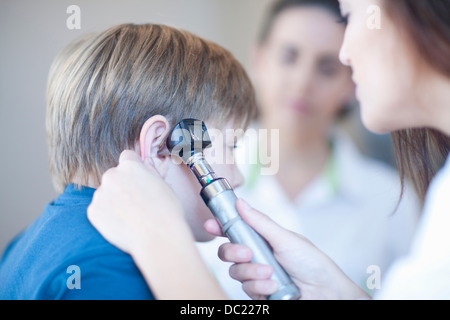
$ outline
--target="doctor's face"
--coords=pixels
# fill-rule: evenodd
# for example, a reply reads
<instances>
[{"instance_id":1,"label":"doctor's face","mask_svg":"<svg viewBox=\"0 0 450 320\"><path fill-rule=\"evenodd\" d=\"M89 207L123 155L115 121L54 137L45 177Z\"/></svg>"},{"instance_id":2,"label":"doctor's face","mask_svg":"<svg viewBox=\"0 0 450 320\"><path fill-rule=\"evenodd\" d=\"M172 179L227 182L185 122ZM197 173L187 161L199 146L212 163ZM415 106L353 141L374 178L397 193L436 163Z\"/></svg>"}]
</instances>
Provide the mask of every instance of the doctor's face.
<instances>
[{"instance_id":1,"label":"doctor's face","mask_svg":"<svg viewBox=\"0 0 450 320\"><path fill-rule=\"evenodd\" d=\"M401 33L396 22L391 21L388 16L383 10L383 1L377 0L340 0L342 16L349 18L343 44L340 53L340 60L346 65L350 66L353 71L353 79L357 86L356 93L357 98L360 102L362 120L366 127L373 132L384 133L411 127L424 125L424 117L417 108L412 108L415 99L414 95L420 87L417 82L424 74L420 75L417 67L417 63L413 57L411 46L406 40L405 35Z\"/></svg>"},{"instance_id":2,"label":"doctor's face","mask_svg":"<svg viewBox=\"0 0 450 320\"><path fill-rule=\"evenodd\" d=\"M310 134L317 130L325 130L332 124L337 113L354 96L354 86L352 82L350 69L339 62L339 52L344 36L345 25L337 23L338 17L324 8L313 6L302 6L286 9L279 13L275 20L266 40L256 48L252 65L252 73L261 114L268 121L278 128L284 128L288 127L297 128L305 133Z\"/></svg>"}]
</instances>

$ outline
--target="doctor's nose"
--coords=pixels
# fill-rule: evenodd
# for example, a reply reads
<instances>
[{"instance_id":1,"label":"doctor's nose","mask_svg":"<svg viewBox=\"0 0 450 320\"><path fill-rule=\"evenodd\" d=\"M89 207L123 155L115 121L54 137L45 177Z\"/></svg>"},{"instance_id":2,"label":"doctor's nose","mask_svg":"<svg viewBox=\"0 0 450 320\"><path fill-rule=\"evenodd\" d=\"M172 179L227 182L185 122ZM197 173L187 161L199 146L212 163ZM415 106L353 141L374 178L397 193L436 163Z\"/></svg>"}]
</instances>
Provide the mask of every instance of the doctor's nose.
<instances>
[{"instance_id":1,"label":"doctor's nose","mask_svg":"<svg viewBox=\"0 0 450 320\"><path fill-rule=\"evenodd\" d=\"M351 62L350 57L348 53L348 42L346 39L346 37L345 36L339 52L339 58L340 62L346 66L352 67L351 66Z\"/></svg>"}]
</instances>

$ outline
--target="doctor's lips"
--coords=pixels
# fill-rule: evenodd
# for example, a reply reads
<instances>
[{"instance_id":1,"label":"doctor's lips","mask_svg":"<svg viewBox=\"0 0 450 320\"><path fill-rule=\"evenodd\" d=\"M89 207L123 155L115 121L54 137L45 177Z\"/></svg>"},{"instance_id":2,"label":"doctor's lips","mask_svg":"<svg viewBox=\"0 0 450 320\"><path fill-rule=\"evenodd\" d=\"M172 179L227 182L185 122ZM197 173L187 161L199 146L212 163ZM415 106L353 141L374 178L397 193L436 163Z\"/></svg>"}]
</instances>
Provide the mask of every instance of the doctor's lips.
<instances>
[{"instance_id":1,"label":"doctor's lips","mask_svg":"<svg viewBox=\"0 0 450 320\"><path fill-rule=\"evenodd\" d=\"M287 104L291 109L299 113L304 115L308 115L312 113L313 109L310 104L305 102L306 101L298 100L290 100L292 101L288 101Z\"/></svg>"}]
</instances>

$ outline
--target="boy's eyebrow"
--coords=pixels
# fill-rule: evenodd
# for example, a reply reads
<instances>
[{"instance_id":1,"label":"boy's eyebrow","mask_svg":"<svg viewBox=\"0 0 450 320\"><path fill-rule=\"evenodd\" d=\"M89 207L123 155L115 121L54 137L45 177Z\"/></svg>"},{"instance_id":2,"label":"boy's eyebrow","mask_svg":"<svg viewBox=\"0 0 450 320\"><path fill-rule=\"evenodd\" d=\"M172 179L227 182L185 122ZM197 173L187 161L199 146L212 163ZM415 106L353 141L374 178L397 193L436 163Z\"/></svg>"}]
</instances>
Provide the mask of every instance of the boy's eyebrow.
<instances>
[{"instance_id":1,"label":"boy's eyebrow","mask_svg":"<svg viewBox=\"0 0 450 320\"><path fill-rule=\"evenodd\" d=\"M238 141L243 139L245 132L247 131L241 128L236 128L238 129L232 128L234 129L227 129L226 131L226 135L225 144L229 145L233 145L233 146L237 145Z\"/></svg>"},{"instance_id":2,"label":"boy's eyebrow","mask_svg":"<svg viewBox=\"0 0 450 320\"><path fill-rule=\"evenodd\" d=\"M234 136L233 139L233 141L230 141L230 144L236 145L238 140L241 139L236 136Z\"/></svg>"}]
</instances>

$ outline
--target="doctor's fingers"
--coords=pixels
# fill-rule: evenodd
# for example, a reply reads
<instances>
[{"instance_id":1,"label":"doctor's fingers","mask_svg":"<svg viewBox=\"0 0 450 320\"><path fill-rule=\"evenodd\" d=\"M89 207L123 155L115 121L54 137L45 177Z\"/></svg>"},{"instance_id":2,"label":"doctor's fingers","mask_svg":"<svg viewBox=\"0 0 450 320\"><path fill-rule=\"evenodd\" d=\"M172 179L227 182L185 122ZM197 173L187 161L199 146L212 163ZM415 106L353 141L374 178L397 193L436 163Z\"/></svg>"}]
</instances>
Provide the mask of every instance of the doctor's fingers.
<instances>
[{"instance_id":1,"label":"doctor's fingers","mask_svg":"<svg viewBox=\"0 0 450 320\"><path fill-rule=\"evenodd\" d=\"M266 300L268 296L274 294L278 289L278 283L273 280L270 279L266 280L256 280L246 281L242 283L242 288L246 293L250 297L254 300Z\"/></svg>"},{"instance_id":2,"label":"doctor's fingers","mask_svg":"<svg viewBox=\"0 0 450 320\"><path fill-rule=\"evenodd\" d=\"M207 220L204 225L204 229L209 233L215 236L225 237L223 236L222 230L219 223L216 219L212 218Z\"/></svg>"},{"instance_id":3,"label":"doctor's fingers","mask_svg":"<svg viewBox=\"0 0 450 320\"><path fill-rule=\"evenodd\" d=\"M241 263L239 264L233 264L229 270L229 274L232 278L241 282L252 280L269 280L273 272L273 267L269 265L260 264L254 263Z\"/></svg>"},{"instance_id":4,"label":"doctor's fingers","mask_svg":"<svg viewBox=\"0 0 450 320\"><path fill-rule=\"evenodd\" d=\"M253 256L251 249L244 245L228 243L223 243L219 248L218 255L221 260L226 262L241 263L246 263L250 262Z\"/></svg>"}]
</instances>

